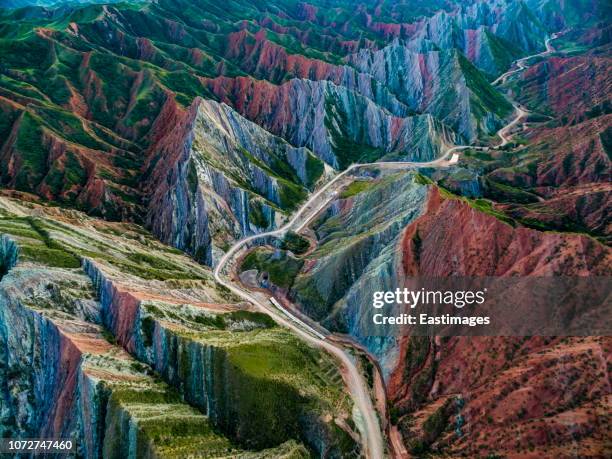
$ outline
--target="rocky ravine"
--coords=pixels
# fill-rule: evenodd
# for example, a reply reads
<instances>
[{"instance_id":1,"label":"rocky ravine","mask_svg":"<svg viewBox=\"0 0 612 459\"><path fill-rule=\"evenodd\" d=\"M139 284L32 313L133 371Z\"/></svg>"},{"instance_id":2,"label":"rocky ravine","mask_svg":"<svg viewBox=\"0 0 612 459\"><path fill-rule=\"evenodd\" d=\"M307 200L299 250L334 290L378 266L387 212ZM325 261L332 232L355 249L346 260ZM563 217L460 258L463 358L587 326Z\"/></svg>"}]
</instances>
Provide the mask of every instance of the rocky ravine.
<instances>
[{"instance_id":1,"label":"rocky ravine","mask_svg":"<svg viewBox=\"0 0 612 459\"><path fill-rule=\"evenodd\" d=\"M377 105L371 100L353 91L326 81L291 80L278 86L262 81L245 78L230 79L221 77L206 82L207 87L221 100L230 104L240 113L269 131L286 139L294 145L308 147L321 159L334 167L343 169L352 163L368 162L387 157L409 160L430 160L438 156L444 145L453 142L453 134L448 128L430 115L408 116L393 115L383 107Z\"/></svg>"}]
</instances>

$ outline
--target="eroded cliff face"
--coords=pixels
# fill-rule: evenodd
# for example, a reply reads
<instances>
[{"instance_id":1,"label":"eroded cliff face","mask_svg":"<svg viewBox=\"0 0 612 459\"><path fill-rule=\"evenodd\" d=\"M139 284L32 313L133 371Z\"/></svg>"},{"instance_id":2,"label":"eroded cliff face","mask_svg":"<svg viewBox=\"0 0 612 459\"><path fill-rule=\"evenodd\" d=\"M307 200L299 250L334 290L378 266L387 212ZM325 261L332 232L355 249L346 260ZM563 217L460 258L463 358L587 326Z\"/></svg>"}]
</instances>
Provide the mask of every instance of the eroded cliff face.
<instances>
[{"instance_id":1,"label":"eroded cliff face","mask_svg":"<svg viewBox=\"0 0 612 459\"><path fill-rule=\"evenodd\" d=\"M500 73L508 62L504 61L519 49L527 53L543 49L542 36L546 35L546 29L541 22L524 3L510 2L503 0L497 0L492 2L475 2L450 13L440 12L427 19L417 34L421 39L426 38L443 48L449 49L456 47L461 48L474 64L490 74Z\"/></svg>"},{"instance_id":2,"label":"eroded cliff face","mask_svg":"<svg viewBox=\"0 0 612 459\"><path fill-rule=\"evenodd\" d=\"M227 246L243 236L276 227L321 180L325 169L381 159L432 160L453 143L487 142L510 112L509 103L488 84L518 57L543 50L546 34L571 26L590 27L603 16L606 2L513 1L491 0L445 5L427 2L407 11L403 2L349 3L352 11L324 2L231 2L220 6L215 1L161 0L152 5L67 6L53 12L38 8L0 15L4 46L0 47L0 180L4 186L113 220L145 220L157 237L212 267ZM606 76L609 28L604 25L559 39L577 54L599 45L590 55L546 58L521 74L509 93L533 112L507 149L463 153L460 166L431 175L443 185L472 198L485 196L497 202L466 200L436 191L425 178L412 174L363 178L343 192L308 234L320 246L298 260L275 250L272 256L293 263L280 292L296 300L304 311L334 330L350 333L380 359L391 402L391 432L416 456L430 453L476 456L484 450L506 456L567 456L572 448L603 457L610 409L608 338L535 339L453 338L447 340L370 338L357 325L368 314L373 291L394 289L416 275L609 275L610 250L589 237L538 230L580 231L609 242L610 176L609 80ZM158 243L140 228L94 221L76 213L1 199L0 231L19 242L19 265L13 241L1 239L0 330L0 433L34 436L51 433L79 439L84 456L189 456L205 450L209 456L347 456L360 447L335 364L294 339L215 286L210 271ZM199 100L204 95L222 103Z\"/></svg>"},{"instance_id":3,"label":"eroded cliff face","mask_svg":"<svg viewBox=\"0 0 612 459\"><path fill-rule=\"evenodd\" d=\"M506 223L490 213L483 212L475 205L460 199L444 198L435 187L429 197L427 211L423 217L406 228L403 239L402 270L406 276L426 275L435 276L463 275L468 276L537 276L565 275L572 276L601 275L608 273L611 253L608 247L587 236L539 231Z\"/></svg>"},{"instance_id":4,"label":"eroded cliff face","mask_svg":"<svg viewBox=\"0 0 612 459\"><path fill-rule=\"evenodd\" d=\"M496 94L484 77L472 82L478 70L470 65L468 60L492 75L500 73L511 65L513 58L520 54L518 48L513 50L483 26L475 30L463 28L464 40L453 37L460 25L448 16L443 20L430 19L435 26L427 32L418 33L407 41L397 39L380 50L365 47L343 58L345 65L338 65L297 54L290 54L281 46L268 39L264 29L253 35L246 28L230 36L226 57L235 61L246 71L256 77L278 85L295 78L317 81L327 81L357 93L397 116L405 116L410 113L430 113L470 141L493 133L510 111L510 106L502 99L493 100L481 96L482 91ZM454 52L458 48L464 52Z\"/></svg>"},{"instance_id":5,"label":"eroded cliff face","mask_svg":"<svg viewBox=\"0 0 612 459\"><path fill-rule=\"evenodd\" d=\"M297 147L307 147L327 163L340 169L355 161L380 158L431 159L440 153L442 142L487 141L510 111L508 104L488 85L492 78L508 69L514 59L543 49L546 33L593 21L604 9L598 0L578 5L574 2L485 0L474 2L411 5L409 12L403 4L376 5L370 2L345 4L269 1L263 6L241 1L221 9L213 1L158 1L156 7L82 4L49 12L31 7L25 14L8 12L0 18L8 45L1 53L3 69L0 134L1 184L111 220L144 221L150 201L162 199L140 185L149 179L150 152L158 140L181 128L182 116L198 97L210 97L230 104L242 114ZM200 246L208 246L215 236L193 222L189 231L173 239L194 254ZM172 217L161 217L166 235L172 226ZM205 204L192 199L202 221ZM225 220L217 225L225 231L237 230ZM199 258L208 262L213 258L206 247ZM235 191L231 200L244 203L245 198ZM175 201L188 199L185 192L176 192ZM258 190L263 186L261 176L253 186ZM601 40L601 29L589 42Z\"/></svg>"},{"instance_id":6,"label":"eroded cliff face","mask_svg":"<svg viewBox=\"0 0 612 459\"><path fill-rule=\"evenodd\" d=\"M1 238L2 264L8 272L0 283L0 411L3 433L17 438L51 436L74 439L84 457L232 457L305 457L313 453L326 457L341 457L360 450L358 433L354 431L350 401L335 362L328 356L308 346L275 323L214 283L211 271L173 249L158 243L145 231L133 225L107 223L88 218L80 213L36 206L24 207L3 197L0 232L11 236Z\"/></svg>"},{"instance_id":7,"label":"eroded cliff face","mask_svg":"<svg viewBox=\"0 0 612 459\"><path fill-rule=\"evenodd\" d=\"M293 79L278 86L265 82L241 77L232 79L221 77L206 82L207 87L224 102L228 103L246 117L273 133L284 138L294 145L307 147L328 164L336 168L345 168L353 162L365 162L388 157L397 159L425 161L435 159L441 152L443 145L452 143L453 134L446 126L429 115L423 115L403 117L393 115L367 98L345 87L326 81L316 81ZM401 107L397 107L391 112L402 112Z\"/></svg>"},{"instance_id":8,"label":"eroded cliff face","mask_svg":"<svg viewBox=\"0 0 612 459\"><path fill-rule=\"evenodd\" d=\"M572 57L555 56L538 63L527 69L515 85L518 100L537 111L563 120L563 124L579 122L610 110L605 106L612 84L609 80L606 69L610 66L611 58L604 55L592 55L586 54Z\"/></svg>"},{"instance_id":9,"label":"eroded cliff face","mask_svg":"<svg viewBox=\"0 0 612 459\"><path fill-rule=\"evenodd\" d=\"M135 172L131 167L132 153L127 142L123 143L109 132L107 141L89 136L93 128L85 121L82 126L75 116L64 113L49 113L26 98L14 101L3 98L0 102L0 113L3 117L2 128L2 141L0 145L0 181L3 187L34 193L45 199L68 205L89 209L92 214L111 219L132 218L143 210L136 203L140 198L138 191L123 186ZM41 116L53 116L53 125L47 125L41 121ZM116 166L124 158L123 167Z\"/></svg>"},{"instance_id":10,"label":"eroded cliff face","mask_svg":"<svg viewBox=\"0 0 612 459\"><path fill-rule=\"evenodd\" d=\"M262 29L253 35L250 31L244 29L229 35L226 51L226 57L237 62L241 68L258 79L263 79L275 84L279 84L295 78L317 81L322 80L327 80L339 86L343 86L364 96L398 116L406 115L406 108L398 99L398 95L385 86L377 84L371 75L357 71L351 65L338 65L318 59L310 58L300 54L292 54L283 47L268 39L266 30Z\"/></svg>"},{"instance_id":11,"label":"eroded cliff face","mask_svg":"<svg viewBox=\"0 0 612 459\"><path fill-rule=\"evenodd\" d=\"M566 457L574 446L598 456L603 453L601 439L605 434L603 413L609 401L610 391L605 369L610 343L606 338L510 338L492 337L470 338L462 337L440 338L404 337L400 342L397 366L388 378L388 393L395 406L394 417L406 445L414 450L452 451L473 454L484 447L500 454L534 456L554 451L557 456ZM542 232L510 225L459 200L445 198L434 188L430 193L426 212L407 227L402 237L402 255L400 272L406 277L467 275L472 276L578 276L609 275L612 255L608 247L586 236ZM514 443L509 439L521 431L527 440ZM447 427L432 430L432 417ZM444 429L459 426L460 437Z\"/></svg>"},{"instance_id":12,"label":"eroded cliff face","mask_svg":"<svg viewBox=\"0 0 612 459\"><path fill-rule=\"evenodd\" d=\"M414 172L404 172L397 174L388 174L373 178L367 177L349 186L312 227L317 238L317 249L305 257L304 266L293 284L291 294L304 312L331 330L350 334L365 345L378 359L382 367L388 371L392 368L395 354L393 339L384 339L371 336L361 323L371 315L371 299L374 291L391 290L398 284L396 251L403 228L421 214L427 191Z\"/></svg>"},{"instance_id":13,"label":"eroded cliff face","mask_svg":"<svg viewBox=\"0 0 612 459\"><path fill-rule=\"evenodd\" d=\"M256 449L274 447L293 438L301 440L322 456L342 456L355 447L350 436L319 415L322 410L331 414L332 403L346 404L346 395L339 391L325 394L321 392L320 383L303 377L301 369L311 366L309 360L314 358L327 373L326 380L339 381L342 376L332 371L333 361L301 343L288 332L275 327L274 322L264 315L234 308L224 315L207 314L200 307L177 303L182 299L167 295L163 290L142 292L144 286L127 285L110 272L106 273L92 262L86 261L85 269L100 293L103 322L117 338L118 342L141 361L149 365L170 385L177 388L187 402L205 413L213 424L245 448Z\"/></svg>"},{"instance_id":14,"label":"eroded cliff face","mask_svg":"<svg viewBox=\"0 0 612 459\"><path fill-rule=\"evenodd\" d=\"M607 95L610 91L610 82L605 70L610 61L605 52L606 44L572 57L567 57L560 53L554 54L529 68L508 85L519 102L531 110L526 126L515 136L526 145L516 149L516 153L493 157L477 163L475 169L485 170L485 195L501 203L501 207L510 215L527 225L536 228L587 233L609 242L609 222L605 216L610 210L610 174L611 128L610 102ZM568 32L553 42L555 47L562 50L569 46L579 46L583 40L589 40L593 32L602 32L598 27L580 31Z\"/></svg>"},{"instance_id":15,"label":"eroded cliff face","mask_svg":"<svg viewBox=\"0 0 612 459\"><path fill-rule=\"evenodd\" d=\"M175 130L170 131L159 140L151 150L149 163L150 177L146 187L152 197L148 206L147 220L154 233L162 240L195 256L197 260L212 266L220 256L224 248L243 236L275 227L283 216L296 207L323 175L324 166L307 148L296 148L244 118L226 105L208 100L196 99L188 111L183 113Z\"/></svg>"},{"instance_id":16,"label":"eroded cliff face","mask_svg":"<svg viewBox=\"0 0 612 459\"><path fill-rule=\"evenodd\" d=\"M75 454L88 458L152 456L168 454L192 454L200 449L215 446L229 450L236 448L226 439L213 433L206 417L186 404L166 385L153 378L149 368L133 359L124 350L106 340L100 320L100 305L88 277L79 270L38 266L25 261L12 268L3 278L0 288L0 357L1 389L0 406L2 435L13 438L59 438L72 440L76 446ZM159 437L161 423L164 433Z\"/></svg>"},{"instance_id":17,"label":"eroded cliff face","mask_svg":"<svg viewBox=\"0 0 612 459\"><path fill-rule=\"evenodd\" d=\"M609 276L612 257L609 247L588 236L539 231L525 227L503 215L501 207L483 205L483 201L461 198L439 189L423 176L408 173L401 176L371 179L348 186L311 228L318 248L306 255L289 294L303 311L332 330L348 333L377 357L382 369L390 405L391 436L398 439L412 455L447 453L473 455L484 448L497 454L537 456L552 451L560 457L567 457L574 446L595 455L603 454L607 410L610 394L607 371L610 342L605 338L457 337L439 338L403 336L398 338L365 336L359 319L371 320L372 293L407 286L413 277L482 276ZM525 441L510 441L520 433L526 437ZM395 198L386 195L391 189Z\"/></svg>"},{"instance_id":18,"label":"eroded cliff face","mask_svg":"<svg viewBox=\"0 0 612 459\"><path fill-rule=\"evenodd\" d=\"M493 134L502 124L502 120L511 113L511 105L498 94L465 57L453 49L439 50L433 43L415 41L404 44L396 42L377 51L365 49L348 57L348 61L362 72L372 75L378 82L392 89L399 99L414 111L431 114L452 128L468 142Z\"/></svg>"},{"instance_id":19,"label":"eroded cliff face","mask_svg":"<svg viewBox=\"0 0 612 459\"><path fill-rule=\"evenodd\" d=\"M511 186L530 189L543 198L527 204L506 199L501 207L515 218L546 229L582 232L587 233L606 241L610 239L610 223L606 217L610 212L612 188L610 184L610 140L612 132L608 126L612 121L612 115L608 114L592 118L571 126L535 128L532 134L533 143L525 152L540 160L529 167L520 169L512 168L494 170L487 176L493 181Z\"/></svg>"}]
</instances>

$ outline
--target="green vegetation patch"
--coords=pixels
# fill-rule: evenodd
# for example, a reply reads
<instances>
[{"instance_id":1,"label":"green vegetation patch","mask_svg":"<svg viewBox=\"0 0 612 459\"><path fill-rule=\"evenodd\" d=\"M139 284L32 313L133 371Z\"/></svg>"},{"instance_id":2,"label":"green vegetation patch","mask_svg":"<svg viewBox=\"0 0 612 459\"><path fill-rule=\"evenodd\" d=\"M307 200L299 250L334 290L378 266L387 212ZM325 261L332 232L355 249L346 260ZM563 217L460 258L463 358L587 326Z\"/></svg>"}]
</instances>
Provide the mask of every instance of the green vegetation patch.
<instances>
[{"instance_id":1,"label":"green vegetation patch","mask_svg":"<svg viewBox=\"0 0 612 459\"><path fill-rule=\"evenodd\" d=\"M307 194L303 187L294 183L284 180L283 181L279 180L279 184L280 204L283 209L290 210L294 210L298 207L301 202L305 200Z\"/></svg>"},{"instance_id":2,"label":"green vegetation patch","mask_svg":"<svg viewBox=\"0 0 612 459\"><path fill-rule=\"evenodd\" d=\"M32 217L0 218L0 232L17 238L18 244L20 248L20 258L26 260L42 264L48 266L64 268L77 268L81 266L80 258L70 251L65 248L61 243L53 239L48 230L49 229L42 220Z\"/></svg>"},{"instance_id":3,"label":"green vegetation patch","mask_svg":"<svg viewBox=\"0 0 612 459\"><path fill-rule=\"evenodd\" d=\"M354 196L370 189L374 183L373 181L369 180L357 180L350 183L340 194L340 198L345 199Z\"/></svg>"},{"instance_id":4,"label":"green vegetation patch","mask_svg":"<svg viewBox=\"0 0 612 459\"><path fill-rule=\"evenodd\" d=\"M186 271L176 263L160 256L153 255L142 252L134 252L127 255L128 261L124 261L118 258L112 258L108 259L109 262L120 269L125 272L147 280L158 279L156 280L187 279L202 279L202 277L195 273Z\"/></svg>"},{"instance_id":5,"label":"green vegetation patch","mask_svg":"<svg viewBox=\"0 0 612 459\"><path fill-rule=\"evenodd\" d=\"M342 379L331 358L308 346L283 329L276 328L242 335L243 340L225 349L226 362L222 367L230 372L225 383L228 392L237 398L231 409L235 412L228 427L232 428L235 419L242 424L242 434L252 438L255 447L269 447L292 438L301 438L302 422L313 423L321 423L315 419L323 413L334 414L334 410L347 410L347 398L343 390ZM335 432L331 438L332 443L337 441L341 444L346 432ZM264 434L260 432L265 425Z\"/></svg>"},{"instance_id":6,"label":"green vegetation patch","mask_svg":"<svg viewBox=\"0 0 612 459\"><path fill-rule=\"evenodd\" d=\"M310 247L310 242L305 238L294 232L290 231L286 233L281 244L281 248L284 250L288 250L297 255L301 255L308 251Z\"/></svg>"},{"instance_id":7,"label":"green vegetation patch","mask_svg":"<svg viewBox=\"0 0 612 459\"><path fill-rule=\"evenodd\" d=\"M189 329L212 330L230 330L247 331L259 328L271 328L276 326L274 320L266 314L258 312L243 310L219 313L210 312L188 304L178 305L155 302L142 305L146 312L146 316L142 318L142 327L145 340L145 345L150 346L152 342L155 320L172 321L182 325Z\"/></svg>"},{"instance_id":8,"label":"green vegetation patch","mask_svg":"<svg viewBox=\"0 0 612 459\"><path fill-rule=\"evenodd\" d=\"M501 183L490 178L485 178L487 187L486 193L488 197L491 197L494 201L517 203L526 204L533 203L538 201L538 196L532 193L522 190L522 189Z\"/></svg>"},{"instance_id":9,"label":"green vegetation patch","mask_svg":"<svg viewBox=\"0 0 612 459\"><path fill-rule=\"evenodd\" d=\"M296 277L303 265L303 261L295 258L285 252L280 252L276 253L264 248L257 248L249 253L244 259L241 267L242 271L256 269L261 272L267 272L271 282L280 287L290 289Z\"/></svg>"},{"instance_id":10,"label":"green vegetation patch","mask_svg":"<svg viewBox=\"0 0 612 459\"><path fill-rule=\"evenodd\" d=\"M306 159L305 165L307 178L307 184L306 184L309 189L312 189L323 174L324 170L324 162L314 156L309 154Z\"/></svg>"},{"instance_id":11,"label":"green vegetation patch","mask_svg":"<svg viewBox=\"0 0 612 459\"><path fill-rule=\"evenodd\" d=\"M385 153L383 149L367 144L367 132L364 124L366 120L362 120L357 124L361 127L361 131L352 136L347 127L354 123L350 123L349 116L342 107L342 104L331 96L328 96L325 102L325 118L324 122L327 129L331 135L334 153L338 161L339 168L344 169L354 163L366 163L373 162L382 157Z\"/></svg>"},{"instance_id":12,"label":"green vegetation patch","mask_svg":"<svg viewBox=\"0 0 612 459\"><path fill-rule=\"evenodd\" d=\"M140 457L159 456L175 458L184 457L220 457L244 454L241 449L224 436L215 431L206 416L183 402L178 392L162 383L141 387L115 384L109 385L110 396L107 403L106 416L107 421L104 448L105 453L111 457L129 457L132 448L136 448ZM129 426L136 426L137 430L135 443L129 436L132 430Z\"/></svg>"},{"instance_id":13,"label":"green vegetation patch","mask_svg":"<svg viewBox=\"0 0 612 459\"><path fill-rule=\"evenodd\" d=\"M495 35L486 29L485 34L495 63L496 69L501 72L510 68L514 60L521 55L521 50L511 44L511 43L504 39Z\"/></svg>"},{"instance_id":14,"label":"green vegetation patch","mask_svg":"<svg viewBox=\"0 0 612 459\"><path fill-rule=\"evenodd\" d=\"M23 116L20 123L16 146L21 155L22 162L22 166L16 178L16 188L30 192L45 174L47 165L47 149L42 142L43 130L39 120L35 119L32 115L26 112Z\"/></svg>"},{"instance_id":15,"label":"green vegetation patch","mask_svg":"<svg viewBox=\"0 0 612 459\"><path fill-rule=\"evenodd\" d=\"M503 118L509 115L512 110L512 105L494 88L490 84L478 69L471 63L462 54L458 54L459 63L466 80L466 84L478 100L472 101L472 105L479 117L485 116L487 112L492 112Z\"/></svg>"},{"instance_id":16,"label":"green vegetation patch","mask_svg":"<svg viewBox=\"0 0 612 459\"><path fill-rule=\"evenodd\" d=\"M249 220L252 224L259 228L266 228L270 225L264 211L263 204L260 200L253 199L249 201L250 207Z\"/></svg>"},{"instance_id":17,"label":"green vegetation patch","mask_svg":"<svg viewBox=\"0 0 612 459\"><path fill-rule=\"evenodd\" d=\"M128 259L133 262L139 264L145 264L150 266L151 268L165 270L174 270L179 269L176 264L166 259L161 257L141 252L137 252L128 254Z\"/></svg>"},{"instance_id":18,"label":"green vegetation patch","mask_svg":"<svg viewBox=\"0 0 612 459\"><path fill-rule=\"evenodd\" d=\"M470 206L479 211L493 216L499 220L511 226L516 226L516 222L512 218L508 216L504 213L495 209L493 205L493 202L485 199L470 199L464 198L465 200Z\"/></svg>"},{"instance_id":19,"label":"green vegetation patch","mask_svg":"<svg viewBox=\"0 0 612 459\"><path fill-rule=\"evenodd\" d=\"M350 413L350 399L343 388L342 378L332 357L306 344L283 327L271 327L246 331L212 330L203 332L166 330L164 346L177 358L168 374L185 389L185 397L197 406L207 407L206 400L202 397L201 366L205 365L208 374L205 389L214 409L213 419L217 427L240 446L249 449L272 448L289 440L306 441L305 433L313 428L321 429L329 440L330 448L340 448L347 433L333 431L333 423L324 419L326 414Z\"/></svg>"},{"instance_id":20,"label":"green vegetation patch","mask_svg":"<svg viewBox=\"0 0 612 459\"><path fill-rule=\"evenodd\" d=\"M20 254L22 258L28 260L45 265L50 266L64 268L79 268L81 264L79 259L73 255L63 250L50 249L43 246L25 245L20 245Z\"/></svg>"}]
</instances>

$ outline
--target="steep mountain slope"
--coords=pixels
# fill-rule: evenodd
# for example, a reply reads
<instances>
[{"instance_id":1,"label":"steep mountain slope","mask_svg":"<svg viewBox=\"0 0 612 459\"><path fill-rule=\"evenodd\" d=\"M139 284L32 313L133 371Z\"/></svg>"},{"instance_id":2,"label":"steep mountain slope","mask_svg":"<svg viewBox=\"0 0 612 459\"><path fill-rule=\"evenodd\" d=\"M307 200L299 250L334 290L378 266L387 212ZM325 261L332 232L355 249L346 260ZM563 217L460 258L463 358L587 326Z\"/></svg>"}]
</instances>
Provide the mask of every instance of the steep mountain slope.
<instances>
[{"instance_id":1,"label":"steep mountain slope","mask_svg":"<svg viewBox=\"0 0 612 459\"><path fill-rule=\"evenodd\" d=\"M355 162L368 162L388 157L419 161L427 161L437 157L444 146L452 142L453 136L449 129L429 115L406 117L394 116L368 99L343 87L324 81L292 80L280 86L246 78L228 79L223 77L207 82L209 89L224 101L231 103L240 113L270 131L288 140L295 145L308 147L319 157L332 166L343 169Z\"/></svg>"},{"instance_id":2,"label":"steep mountain slope","mask_svg":"<svg viewBox=\"0 0 612 459\"><path fill-rule=\"evenodd\" d=\"M532 107L540 113L544 113L563 120L564 124L574 122L597 115L596 110L604 113L612 111L609 102L609 95L612 90L612 82L608 70L612 60L609 56L601 55L581 55L573 57L555 57L536 64L525 72L516 86L517 98L527 106Z\"/></svg>"},{"instance_id":3,"label":"steep mountain slope","mask_svg":"<svg viewBox=\"0 0 612 459\"><path fill-rule=\"evenodd\" d=\"M609 4L598 0L426 0L355 1L161 0L142 2L0 9L0 398L0 435L12 437L64 436L78 440L84 456L353 457L364 453L363 421L333 358L305 343L217 283L211 270L240 238L281 227L312 193L356 161L433 161L454 145L465 144L433 167L395 171L388 165L340 174L344 188L323 192L307 211L331 200L301 234L261 238L227 265L226 281L267 303L271 294L316 330L335 332L327 340L344 347L374 399L391 454L421 456L606 457L611 408L609 338L496 337L484 338L380 337L369 328L373 292L405 287L418 276L607 276L611 275L610 168L612 137ZM514 119L501 146L494 133ZM510 68L517 69L500 86L491 83Z\"/></svg>"},{"instance_id":4,"label":"steep mountain slope","mask_svg":"<svg viewBox=\"0 0 612 459\"><path fill-rule=\"evenodd\" d=\"M389 392L399 408L396 414L405 443L415 449L430 448L472 454L483 448L499 454L553 454L563 458L576 448L598 455L604 454L605 409L609 402L609 386L604 368L609 340L596 338L575 339L533 338L472 338L452 337L445 340L414 337L404 339L396 370L390 378ZM542 233L524 228L514 228L459 201L442 198L435 190L430 195L425 214L406 229L402 243L401 276L487 275L572 275L577 276L610 275L610 249L584 236ZM436 414L463 431L463 435L453 440L440 429L433 434L416 433L410 428L412 416L401 419L402 414L420 408L432 415L435 409L428 410L426 406L440 399L453 401L458 396L462 400L458 408L450 406ZM469 429L460 429L459 416L470 425ZM514 443L508 439L519 433L525 437ZM567 419L572 419L575 427L565 428ZM560 370L568 378L558 378ZM414 356L419 356L420 365L414 361Z\"/></svg>"},{"instance_id":5,"label":"steep mountain slope","mask_svg":"<svg viewBox=\"0 0 612 459\"><path fill-rule=\"evenodd\" d=\"M486 196L503 203L503 207L510 215L535 228L589 233L603 240L609 241L610 230L608 221L610 188L610 93L612 82L609 72L609 43L596 40L586 49L583 43L590 43L593 36L605 36L606 25L564 34L556 45L560 50L571 49L573 57L558 53L536 63L508 84L510 92L521 104L532 112L527 119L528 124L516 138L521 144L512 153L466 154L470 166L481 171L484 177L483 191Z\"/></svg>"},{"instance_id":6,"label":"steep mountain slope","mask_svg":"<svg viewBox=\"0 0 612 459\"><path fill-rule=\"evenodd\" d=\"M322 176L324 165L308 149L293 147L280 138L272 135L257 125L248 121L226 105L208 100L196 99L188 110L180 114L180 124L157 141L148 161L149 178L145 188L151 197L148 205L147 222L160 239L192 254L199 261L211 265L225 246L247 234L274 227L281 216L295 209Z\"/></svg>"},{"instance_id":7,"label":"steep mountain slope","mask_svg":"<svg viewBox=\"0 0 612 459\"><path fill-rule=\"evenodd\" d=\"M487 175L491 196L503 202L509 214L536 228L583 232L609 241L610 233L609 219L611 186L610 181L610 142L612 115L605 115L573 126L541 129L533 136L533 144L520 153L512 166L495 169ZM513 190L529 190L541 198L523 200L513 195Z\"/></svg>"},{"instance_id":8,"label":"steep mountain slope","mask_svg":"<svg viewBox=\"0 0 612 459\"><path fill-rule=\"evenodd\" d=\"M453 128L465 138L467 142L473 142L497 131L502 124L502 120L510 114L512 107L457 50L441 51L435 50L415 51L412 45L403 45L395 42L379 51L362 50L357 54L349 56L349 62L361 71L373 75L375 79L391 89L405 103L413 110L432 114Z\"/></svg>"},{"instance_id":9,"label":"steep mountain slope","mask_svg":"<svg viewBox=\"0 0 612 459\"><path fill-rule=\"evenodd\" d=\"M173 249L156 242L145 230L133 225L108 223L88 218L79 212L29 205L1 198L2 263L5 273L0 291L0 331L2 432L16 437L53 435L74 440L88 457L127 455L126 451L167 456L195 455L201 457L236 455L263 458L285 453L305 457L311 453L341 456L359 447L349 426L350 404L333 360L276 325L267 315L250 311L250 307L213 282L211 271Z\"/></svg>"},{"instance_id":10,"label":"steep mountain slope","mask_svg":"<svg viewBox=\"0 0 612 459\"><path fill-rule=\"evenodd\" d=\"M546 338L452 337L448 338L371 336L364 324L371 323L371 299L374 291L392 291L417 277L474 276L610 276L612 253L608 247L588 237L574 234L546 233L523 227L481 201L461 199L430 185L421 175L401 174L355 182L342 193L313 226L316 248L298 259L298 270L293 272L288 294L304 312L332 329L350 334L376 356L386 378L392 436L397 435L412 454L476 454L484 448L491 454L507 455L534 454L567 457L574 448L597 455L603 455L610 392L606 367L610 342L603 338ZM271 259L288 270L290 259L277 256ZM519 433L525 436L517 441L509 441ZM270 265L259 269L277 269ZM568 378L558 378L559 371Z\"/></svg>"},{"instance_id":11,"label":"steep mountain slope","mask_svg":"<svg viewBox=\"0 0 612 459\"><path fill-rule=\"evenodd\" d=\"M591 275L604 275L608 274L611 254L608 247L584 235L546 233L523 227L503 214L503 208L483 200L463 199L445 192L442 197L437 188L428 186L428 179L414 173L388 174L377 178L369 177L348 187L312 227L318 247L306 255L291 285L291 296L306 313L331 329L350 334L363 341L379 358L384 369L390 370L395 353L385 354L390 349L377 349L383 342L368 334L371 330L362 324L370 322L371 309L370 300L375 291L392 291L410 278L426 276ZM428 225L421 227L423 219Z\"/></svg>"},{"instance_id":12,"label":"steep mountain slope","mask_svg":"<svg viewBox=\"0 0 612 459\"><path fill-rule=\"evenodd\" d=\"M478 67L490 75L500 74L511 62L512 58L523 52L532 52L542 48L542 36L546 34L546 28L527 6L524 2L510 2L501 0L489 2L465 2L456 10L451 12L441 11L417 24L410 40L420 43L428 41L440 48L448 50L458 48Z\"/></svg>"}]
</instances>

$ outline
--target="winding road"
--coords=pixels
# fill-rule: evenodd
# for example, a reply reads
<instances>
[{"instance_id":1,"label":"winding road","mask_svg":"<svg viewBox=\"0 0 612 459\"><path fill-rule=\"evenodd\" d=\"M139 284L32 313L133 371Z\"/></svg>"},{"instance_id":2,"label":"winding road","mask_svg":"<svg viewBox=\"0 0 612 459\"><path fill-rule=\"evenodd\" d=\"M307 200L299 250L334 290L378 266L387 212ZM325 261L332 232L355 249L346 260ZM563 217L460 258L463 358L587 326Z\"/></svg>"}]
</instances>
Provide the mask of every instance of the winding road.
<instances>
[{"instance_id":1,"label":"winding road","mask_svg":"<svg viewBox=\"0 0 612 459\"><path fill-rule=\"evenodd\" d=\"M551 41L557 38L561 35L561 32L553 34L549 37L545 39L545 51L519 59L515 63L516 68L506 72L493 81L492 85L494 86L506 82L509 77L528 68L530 66L526 63L532 59L538 57L542 57L552 53L556 50L551 46ZM511 101L516 114L512 121L497 132L497 134L500 138L501 142L497 147L502 147L506 145L510 142L510 134L512 130L520 121L524 117L530 112L515 102Z\"/></svg>"},{"instance_id":2,"label":"winding road","mask_svg":"<svg viewBox=\"0 0 612 459\"><path fill-rule=\"evenodd\" d=\"M384 458L385 445L379 420L369 392L368 386L350 354L341 344L333 342L304 322L292 319L292 314L283 310L279 303L272 304L261 292L250 292L227 276L231 272L233 263L237 255L257 240L272 237L282 237L289 231L300 232L338 195L351 173L364 169L373 168L399 170L427 167L448 167L452 162L448 160L452 154L468 148L486 150L486 148L467 145L448 147L442 156L430 162L385 162L354 164L336 176L308 198L285 224L278 229L249 236L237 241L220 259L214 271L216 281L244 300L253 304L256 308L272 317L277 323L290 329L307 342L328 352L339 360L344 371L345 381L358 411L357 417L357 426L362 436L366 457L374 459ZM526 62L532 58L548 54L554 51L549 42L560 34L555 34L545 41L546 51L517 60L515 63L518 68L505 73L495 80L493 84L504 82L512 75L527 68ZM499 147L506 145L509 141L511 131L528 112L513 101L516 115L509 123L497 132L501 140Z\"/></svg>"},{"instance_id":3,"label":"winding road","mask_svg":"<svg viewBox=\"0 0 612 459\"><path fill-rule=\"evenodd\" d=\"M533 58L545 56L554 52L556 50L552 47L551 42L560 36L564 32L558 32L551 35L551 36L545 39L545 51L532 55L527 56L522 58L515 61L513 67L516 66L517 68L512 69L506 72L501 75L495 80L492 83L493 86L497 85L501 83L505 83L510 76L515 74L528 68L527 62Z\"/></svg>"},{"instance_id":4,"label":"winding road","mask_svg":"<svg viewBox=\"0 0 612 459\"><path fill-rule=\"evenodd\" d=\"M263 312L273 317L276 322L289 328L308 342L334 355L341 363L344 370L346 382L359 414L357 418L361 420L358 426L363 439L367 457L376 459L384 457L384 442L377 414L371 399L368 387L351 356L341 345L322 338L320 333L303 322L299 323L291 319L291 313L283 314L278 307L273 307L263 295L246 291L242 286L236 285L224 276L237 255L258 239L273 237L282 237L289 231L299 232L305 228L308 223L336 197L340 189L345 185L344 179L357 170L370 168L393 169L406 169L424 167L443 167L449 165L449 157L454 153L472 146L454 146L447 149L443 155L435 160L427 162L386 162L354 164L336 176L316 192L298 209L290 220L281 227L275 230L246 237L234 244L219 261L214 271L215 280L240 297L250 302Z\"/></svg>"}]
</instances>

